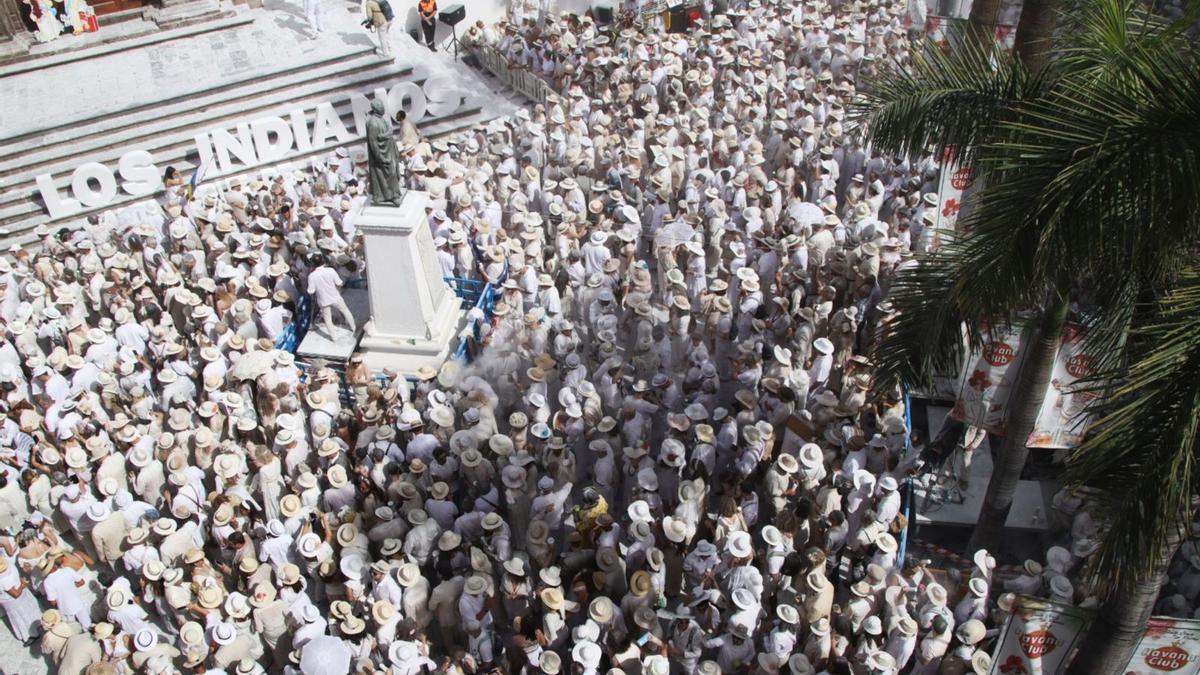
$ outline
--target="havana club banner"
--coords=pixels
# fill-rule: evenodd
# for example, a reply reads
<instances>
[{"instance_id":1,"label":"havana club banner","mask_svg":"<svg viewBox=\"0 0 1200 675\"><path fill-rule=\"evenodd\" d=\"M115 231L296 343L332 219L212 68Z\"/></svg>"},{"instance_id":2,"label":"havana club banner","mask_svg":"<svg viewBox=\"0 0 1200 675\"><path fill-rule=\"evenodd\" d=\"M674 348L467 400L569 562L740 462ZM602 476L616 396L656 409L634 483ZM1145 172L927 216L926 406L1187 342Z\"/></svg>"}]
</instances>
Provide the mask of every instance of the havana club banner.
<instances>
[{"instance_id":1,"label":"havana club banner","mask_svg":"<svg viewBox=\"0 0 1200 675\"><path fill-rule=\"evenodd\" d=\"M1088 424L1088 416L1083 414L1097 394L1090 392L1073 392L1076 382L1093 374L1096 359L1084 350L1082 328L1076 324L1067 324L1064 328L1046 396L1034 427L1026 442L1030 448L1072 449L1081 443Z\"/></svg>"},{"instance_id":2,"label":"havana club banner","mask_svg":"<svg viewBox=\"0 0 1200 675\"><path fill-rule=\"evenodd\" d=\"M938 194L939 202L935 229L942 230L954 231L962 205L964 191L973 186L976 178L973 168L968 165L960 165L956 160L954 148L949 146L946 150L942 159Z\"/></svg>"},{"instance_id":3,"label":"havana club banner","mask_svg":"<svg viewBox=\"0 0 1200 675\"><path fill-rule=\"evenodd\" d=\"M950 414L953 418L970 425L980 427L992 433L1003 434L1007 401L1012 387L1015 383L1024 354L1021 348L1026 338L1026 327L1023 323L1009 326L982 327L987 338L982 349L968 357L958 382L954 406Z\"/></svg>"},{"instance_id":4,"label":"havana club banner","mask_svg":"<svg viewBox=\"0 0 1200 675\"><path fill-rule=\"evenodd\" d=\"M1058 675L1066 669L1077 643L1094 617L1094 611L1019 595L1014 603L1012 612L1006 621L995 650L989 675Z\"/></svg>"},{"instance_id":5,"label":"havana club banner","mask_svg":"<svg viewBox=\"0 0 1200 675\"><path fill-rule=\"evenodd\" d=\"M1200 675L1200 621L1176 619L1168 617L1157 617L1150 620L1142 639L1124 670L1126 675Z\"/></svg>"},{"instance_id":6,"label":"havana club banner","mask_svg":"<svg viewBox=\"0 0 1200 675\"><path fill-rule=\"evenodd\" d=\"M952 26L966 24L968 19L937 15L927 15L924 26L924 30L928 39L944 49L949 46L949 38ZM1011 50L1015 43L1015 26L1006 24L997 24L994 33L997 46L1005 50Z\"/></svg>"}]
</instances>

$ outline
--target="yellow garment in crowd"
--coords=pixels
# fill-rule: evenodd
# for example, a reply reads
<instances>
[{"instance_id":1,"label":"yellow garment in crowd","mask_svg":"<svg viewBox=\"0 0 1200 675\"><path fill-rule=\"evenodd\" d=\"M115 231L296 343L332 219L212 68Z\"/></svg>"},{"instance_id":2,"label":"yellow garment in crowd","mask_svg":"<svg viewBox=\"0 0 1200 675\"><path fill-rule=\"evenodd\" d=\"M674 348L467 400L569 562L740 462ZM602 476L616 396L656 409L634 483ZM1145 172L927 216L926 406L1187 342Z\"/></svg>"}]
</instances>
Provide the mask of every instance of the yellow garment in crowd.
<instances>
[{"instance_id":1,"label":"yellow garment in crowd","mask_svg":"<svg viewBox=\"0 0 1200 675\"><path fill-rule=\"evenodd\" d=\"M599 496L596 504L589 508L585 509L579 509L575 514L575 523L576 531L583 536L589 536L596 528L596 522L599 517L608 512L608 504L606 500L603 496Z\"/></svg>"}]
</instances>

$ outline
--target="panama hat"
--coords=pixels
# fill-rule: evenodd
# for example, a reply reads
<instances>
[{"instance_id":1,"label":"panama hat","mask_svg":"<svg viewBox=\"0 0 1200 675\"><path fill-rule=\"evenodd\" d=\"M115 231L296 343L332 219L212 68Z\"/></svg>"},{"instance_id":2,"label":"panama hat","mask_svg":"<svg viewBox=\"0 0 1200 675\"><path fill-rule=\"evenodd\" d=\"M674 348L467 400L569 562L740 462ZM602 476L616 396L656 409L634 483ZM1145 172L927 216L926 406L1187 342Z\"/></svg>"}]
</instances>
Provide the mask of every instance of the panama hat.
<instances>
[{"instance_id":1,"label":"panama hat","mask_svg":"<svg viewBox=\"0 0 1200 675\"><path fill-rule=\"evenodd\" d=\"M606 625L613 619L614 613L613 603L607 596L598 596L591 601L588 608L588 617L593 621L602 626Z\"/></svg>"},{"instance_id":2,"label":"panama hat","mask_svg":"<svg viewBox=\"0 0 1200 675\"><path fill-rule=\"evenodd\" d=\"M971 619L961 624L956 631L956 636L962 644L971 645L977 644L986 636L986 628L982 622L976 619Z\"/></svg>"},{"instance_id":3,"label":"panama hat","mask_svg":"<svg viewBox=\"0 0 1200 675\"><path fill-rule=\"evenodd\" d=\"M564 597L561 589L552 587L540 590L539 596L544 606L555 611L562 609L565 603Z\"/></svg>"},{"instance_id":4,"label":"panama hat","mask_svg":"<svg viewBox=\"0 0 1200 675\"><path fill-rule=\"evenodd\" d=\"M791 625L795 625L799 623L800 616L797 608L789 604L784 603L777 606L776 611L776 615L785 623Z\"/></svg>"},{"instance_id":5,"label":"panama hat","mask_svg":"<svg viewBox=\"0 0 1200 675\"><path fill-rule=\"evenodd\" d=\"M487 582L483 577L476 574L469 577L464 585L464 592L470 595L478 595L484 592L487 587Z\"/></svg>"},{"instance_id":6,"label":"panama hat","mask_svg":"<svg viewBox=\"0 0 1200 675\"><path fill-rule=\"evenodd\" d=\"M890 674L894 671L896 664L895 659L887 651L875 651L868 656L866 662L871 671Z\"/></svg>"},{"instance_id":7,"label":"panama hat","mask_svg":"<svg viewBox=\"0 0 1200 675\"><path fill-rule=\"evenodd\" d=\"M785 453L781 453L776 461L778 467L787 474L796 474L799 470L799 465L795 456Z\"/></svg>"},{"instance_id":8,"label":"panama hat","mask_svg":"<svg viewBox=\"0 0 1200 675\"><path fill-rule=\"evenodd\" d=\"M267 606L275 600L277 596L275 589L272 585L264 582L254 586L252 594L249 599L249 603L253 606L259 608Z\"/></svg>"}]
</instances>

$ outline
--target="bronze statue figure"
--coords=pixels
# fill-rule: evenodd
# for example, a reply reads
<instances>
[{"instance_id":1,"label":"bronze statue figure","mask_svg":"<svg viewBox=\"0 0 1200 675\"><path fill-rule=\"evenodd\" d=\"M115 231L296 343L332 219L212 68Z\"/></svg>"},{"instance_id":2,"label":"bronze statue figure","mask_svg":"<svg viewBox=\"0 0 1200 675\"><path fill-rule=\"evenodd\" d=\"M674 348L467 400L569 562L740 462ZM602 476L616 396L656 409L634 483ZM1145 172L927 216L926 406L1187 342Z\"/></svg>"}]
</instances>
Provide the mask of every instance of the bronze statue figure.
<instances>
[{"instance_id":1,"label":"bronze statue figure","mask_svg":"<svg viewBox=\"0 0 1200 675\"><path fill-rule=\"evenodd\" d=\"M368 157L368 185L371 205L399 205L403 196L403 191L400 186L399 152L392 134L391 124L384 116L384 106L382 101L376 99L371 102L371 109L366 124L366 138Z\"/></svg>"}]
</instances>

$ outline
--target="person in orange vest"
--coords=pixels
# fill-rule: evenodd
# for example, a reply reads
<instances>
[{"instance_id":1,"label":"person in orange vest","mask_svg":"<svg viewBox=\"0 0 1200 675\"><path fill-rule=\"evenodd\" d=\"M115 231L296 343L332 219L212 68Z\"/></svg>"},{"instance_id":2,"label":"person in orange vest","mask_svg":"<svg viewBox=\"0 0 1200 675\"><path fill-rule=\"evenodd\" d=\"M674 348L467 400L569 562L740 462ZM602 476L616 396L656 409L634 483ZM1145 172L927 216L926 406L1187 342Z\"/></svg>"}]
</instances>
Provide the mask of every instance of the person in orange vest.
<instances>
[{"instance_id":1,"label":"person in orange vest","mask_svg":"<svg viewBox=\"0 0 1200 675\"><path fill-rule=\"evenodd\" d=\"M434 40L437 16L437 4L436 0L419 0L418 7L421 22L421 26L426 44L431 51L436 51Z\"/></svg>"}]
</instances>

